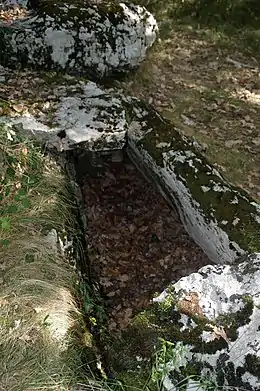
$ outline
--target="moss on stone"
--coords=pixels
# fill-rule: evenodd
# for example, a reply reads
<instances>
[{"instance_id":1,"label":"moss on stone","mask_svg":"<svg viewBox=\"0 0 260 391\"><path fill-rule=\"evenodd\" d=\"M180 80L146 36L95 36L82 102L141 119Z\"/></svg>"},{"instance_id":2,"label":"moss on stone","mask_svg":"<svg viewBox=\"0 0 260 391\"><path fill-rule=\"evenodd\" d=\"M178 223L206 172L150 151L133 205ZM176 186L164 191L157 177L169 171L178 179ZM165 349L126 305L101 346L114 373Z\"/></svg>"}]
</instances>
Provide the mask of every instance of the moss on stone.
<instances>
[{"instance_id":1,"label":"moss on stone","mask_svg":"<svg viewBox=\"0 0 260 391\"><path fill-rule=\"evenodd\" d=\"M210 165L205 157L198 152L189 139L179 133L169 121L163 119L155 112L149 109L149 113L143 119L145 122L144 135L137 144L147 151L156 162L159 167L172 169L180 181L189 189L192 199L197 201L207 223L217 221L219 226L228 234L230 240L238 244L242 249L251 253L260 250L260 213L254 201L244 190L237 188L225 181L217 171ZM171 151L176 154L171 157L169 156L167 162L163 155ZM182 158L178 159L175 158L178 152ZM161 144L166 146L158 147Z\"/></svg>"},{"instance_id":2,"label":"moss on stone","mask_svg":"<svg viewBox=\"0 0 260 391\"><path fill-rule=\"evenodd\" d=\"M249 323L250 322L250 318L253 312L254 304L252 298L248 296L244 296L242 299L244 306L241 310L237 311L234 314L230 313L223 315L219 316L216 320L216 324L220 324L223 325L226 331L228 336L231 341L235 341L238 337L238 331L239 327L243 326Z\"/></svg>"},{"instance_id":3,"label":"moss on stone","mask_svg":"<svg viewBox=\"0 0 260 391\"><path fill-rule=\"evenodd\" d=\"M260 357L253 356L252 354L248 354L246 357L245 362L245 369L249 372L257 377L259 377L260 371Z\"/></svg>"},{"instance_id":4,"label":"moss on stone","mask_svg":"<svg viewBox=\"0 0 260 391\"><path fill-rule=\"evenodd\" d=\"M158 342L159 330L152 326L145 312L136 316L131 324L127 329L123 330L120 336L111 334L104 342L107 347L110 362L113 370L117 374L131 370L136 370L138 366L144 370L150 365L150 360L154 352L154 348ZM140 361L136 358L139 357Z\"/></svg>"},{"instance_id":5,"label":"moss on stone","mask_svg":"<svg viewBox=\"0 0 260 391\"><path fill-rule=\"evenodd\" d=\"M122 12L122 8L117 0L103 0L97 5L96 1L76 0L70 1L68 2L60 0L57 1L53 0L45 0L40 2L39 9L37 12L39 14L45 14L51 16L58 17L62 17L61 21L75 20L84 20L86 15L86 11L88 7L95 8L98 10L98 13L104 16L115 15L115 17L119 17ZM67 9L67 18L63 19L65 14L63 10Z\"/></svg>"},{"instance_id":6,"label":"moss on stone","mask_svg":"<svg viewBox=\"0 0 260 391\"><path fill-rule=\"evenodd\" d=\"M150 391L158 391L155 383L151 382L150 378L151 376L151 372L149 369L145 370L141 369L137 369L134 371L129 371L123 372L118 375L117 380L121 381L122 382L122 386L126 389L135 389L144 390L148 389Z\"/></svg>"},{"instance_id":7,"label":"moss on stone","mask_svg":"<svg viewBox=\"0 0 260 391\"><path fill-rule=\"evenodd\" d=\"M151 308L144 311L135 317L132 323L127 329L122 332L120 337L110 338L106 343L110 356L110 360L113 370L119 375L128 371L134 371L139 370L146 371L152 364L155 352L159 349L161 338L167 341L174 342L180 341L188 345L193 345L199 352L203 352L204 346L201 341L200 335L205 329L212 330L206 326L206 321L198 321L195 327L188 327L182 330L183 326L181 319L181 315L174 305L170 305L170 300L165 305L162 303L155 303ZM219 348L220 342L218 341L208 348L208 352L216 352Z\"/></svg>"}]
</instances>

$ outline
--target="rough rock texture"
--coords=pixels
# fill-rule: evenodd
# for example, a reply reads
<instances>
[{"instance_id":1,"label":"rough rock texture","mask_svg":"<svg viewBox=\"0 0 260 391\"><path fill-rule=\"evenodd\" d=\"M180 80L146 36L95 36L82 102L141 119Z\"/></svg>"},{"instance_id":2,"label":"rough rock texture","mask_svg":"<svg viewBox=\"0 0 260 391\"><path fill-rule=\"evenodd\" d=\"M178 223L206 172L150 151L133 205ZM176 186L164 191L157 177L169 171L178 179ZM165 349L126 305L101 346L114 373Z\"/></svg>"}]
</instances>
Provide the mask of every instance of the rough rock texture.
<instances>
[{"instance_id":1,"label":"rough rock texture","mask_svg":"<svg viewBox=\"0 0 260 391\"><path fill-rule=\"evenodd\" d=\"M147 49L152 45L156 38L157 25L153 16L142 7L133 5L113 2L96 4L81 0L73 3L45 1L36 14L23 19L14 21L10 24L2 24L0 31L0 60L3 65L12 67L17 65L39 67L43 69L52 69L71 72L85 74L89 77L100 78L137 67L145 57Z\"/></svg>"},{"instance_id":2,"label":"rough rock texture","mask_svg":"<svg viewBox=\"0 0 260 391\"><path fill-rule=\"evenodd\" d=\"M110 90L104 91L92 82L86 83L67 76L64 84L52 88L42 83L37 84L44 104L51 104L49 109L31 112L16 104L15 87L5 70L0 68L0 82L7 86L2 89L4 102L1 120L7 123L22 123L23 129L35 134L40 139L56 145L60 150L74 148L79 145L81 149L98 151L120 149L128 142L128 154L147 176L153 179L160 190L173 206L177 206L186 230L211 258L214 262L231 264L238 255L259 250L259 229L260 217L259 206L245 193L227 183L199 152L190 140L184 137L168 122L163 119L154 111L136 99L123 97L121 93ZM206 375L207 370L219 385L230 384L249 390L259 390L259 302L260 254L246 257L243 263L231 266L209 266L171 286L154 301L153 308L146 311L151 317L140 314L139 319L132 328L132 337L126 329L123 341L116 337L109 351L116 350L115 361L126 372L130 365L126 356L131 352L135 360L130 370L136 370L136 365L142 364L139 356L146 358L149 363L149 375L151 370L149 359L154 352L154 347L158 342L158 336L173 342L179 341L188 344L186 360L188 369L173 375L177 380L195 373ZM33 101L31 92L38 89L30 80L23 90L23 104ZM172 390L172 376L165 379L165 387ZM113 182L115 176L111 175L106 179ZM183 259L177 264L183 269Z\"/></svg>"},{"instance_id":3,"label":"rough rock texture","mask_svg":"<svg viewBox=\"0 0 260 391\"><path fill-rule=\"evenodd\" d=\"M147 176L154 180L160 190L171 203L178 208L183 223L191 237L198 243L213 262L225 264L231 262L239 256L246 252L260 251L259 233L260 227L260 206L252 200L248 194L226 182L219 173L201 154L192 141L179 133L170 122L166 121L150 108L142 107L140 102L133 100L130 113L131 120L128 131L128 153L132 159Z\"/></svg>"},{"instance_id":4,"label":"rough rock texture","mask_svg":"<svg viewBox=\"0 0 260 391\"><path fill-rule=\"evenodd\" d=\"M55 108L37 118L32 115L22 115L14 118L6 117L0 117L1 121L17 124L22 124L23 129L37 137L40 141L45 141L54 146L59 150L66 150L71 149L79 145L87 150L101 151L122 149L126 142L127 121L125 109L120 98L103 91L94 82L88 82L87 84L81 83L69 86L63 86L56 88L55 93L58 100Z\"/></svg>"},{"instance_id":5,"label":"rough rock texture","mask_svg":"<svg viewBox=\"0 0 260 391\"><path fill-rule=\"evenodd\" d=\"M3 10L1 9L5 9L9 8L8 9L16 7L20 5L25 6L26 6L26 1L24 0L2 0L0 4L0 9Z\"/></svg>"},{"instance_id":6,"label":"rough rock texture","mask_svg":"<svg viewBox=\"0 0 260 391\"><path fill-rule=\"evenodd\" d=\"M145 175L152 179L173 207L177 207L184 226L189 234L214 263L229 263L244 253L251 253L260 250L259 232L260 228L260 206L251 199L248 194L226 182L217 171L201 154L192 141L181 135L173 125L162 118L150 107L146 107L139 100L124 96L119 92L112 90L103 90L94 83L75 82L74 78L67 81L72 84L56 87L53 91L56 101L50 110L37 116L26 114L14 118L6 117L0 117L3 122L22 123L24 129L53 144L60 150L65 150L78 147L93 151L107 151L120 150L128 143L128 154Z\"/></svg>"},{"instance_id":7,"label":"rough rock texture","mask_svg":"<svg viewBox=\"0 0 260 391\"><path fill-rule=\"evenodd\" d=\"M185 354L187 362L186 367L186 373L195 368L198 375L208 377L220 386L238 387L245 390L260 390L260 293L259 289L260 283L260 253L256 253L247 257L240 264L232 265L205 266L197 272L183 278L155 299L158 306L163 306L167 305L169 317L168 322L170 322L171 315L175 321L175 326L178 330L179 336L172 341L183 340L188 347ZM169 380L173 385L181 380L182 375L175 372L165 378L165 385L169 386ZM175 311L179 312L179 319L176 323Z\"/></svg>"}]
</instances>

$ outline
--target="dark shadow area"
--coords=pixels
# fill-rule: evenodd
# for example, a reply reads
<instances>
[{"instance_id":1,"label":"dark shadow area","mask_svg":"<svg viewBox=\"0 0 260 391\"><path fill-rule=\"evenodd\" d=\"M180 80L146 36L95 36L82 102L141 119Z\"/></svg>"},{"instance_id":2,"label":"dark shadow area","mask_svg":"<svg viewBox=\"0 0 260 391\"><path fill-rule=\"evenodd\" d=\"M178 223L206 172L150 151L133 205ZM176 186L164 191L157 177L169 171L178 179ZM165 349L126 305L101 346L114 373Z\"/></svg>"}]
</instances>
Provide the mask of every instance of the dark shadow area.
<instances>
[{"instance_id":1,"label":"dark shadow area","mask_svg":"<svg viewBox=\"0 0 260 391\"><path fill-rule=\"evenodd\" d=\"M86 234L86 239L91 267L99 283L102 287L110 330L123 329L127 327L133 315L145 308L149 307L156 292L161 292L172 282L197 270L204 265L211 263L209 259L187 234L176 212L170 209L167 203L153 186L145 180L125 154L122 162L111 162L109 156L104 157L104 167L87 172L81 177L88 227Z\"/></svg>"},{"instance_id":2,"label":"dark shadow area","mask_svg":"<svg viewBox=\"0 0 260 391\"><path fill-rule=\"evenodd\" d=\"M165 1L157 0L133 0L134 3L143 5L156 16L160 26L160 36L163 40L168 39L173 31L187 28L189 32L196 31L210 30L212 35L218 36L218 42L231 49L235 42L244 52L255 51L254 56L259 57L257 52L260 52L259 36L260 20L260 9L258 0L190 0L186 1L178 0L169 0Z\"/></svg>"},{"instance_id":3,"label":"dark shadow area","mask_svg":"<svg viewBox=\"0 0 260 391\"><path fill-rule=\"evenodd\" d=\"M176 8L177 12L180 16L185 15L185 16L190 15L196 19L202 24L207 25L230 24L237 27L249 26L259 28L260 24L260 9L258 0L189 0L191 1L180 2L176 2L177 7Z\"/></svg>"}]
</instances>

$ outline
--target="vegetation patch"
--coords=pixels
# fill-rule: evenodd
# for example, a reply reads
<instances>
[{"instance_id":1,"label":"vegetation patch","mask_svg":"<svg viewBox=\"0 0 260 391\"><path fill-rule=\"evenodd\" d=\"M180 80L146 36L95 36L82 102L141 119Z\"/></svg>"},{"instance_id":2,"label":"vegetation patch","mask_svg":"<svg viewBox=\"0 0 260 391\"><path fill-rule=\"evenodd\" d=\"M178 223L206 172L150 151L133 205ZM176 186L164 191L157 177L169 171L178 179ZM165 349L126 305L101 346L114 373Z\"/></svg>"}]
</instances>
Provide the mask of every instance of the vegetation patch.
<instances>
[{"instance_id":1,"label":"vegetation patch","mask_svg":"<svg viewBox=\"0 0 260 391\"><path fill-rule=\"evenodd\" d=\"M82 315L78 308L78 278L73 267L64 259L64 250L58 237L63 237L65 243L68 235L75 234L77 229L72 218L73 202L64 175L53 159L47 157L36 143L22 137L11 128L1 126L0 131L1 198L0 227L1 248L0 253L0 389L16 391L35 390L66 390L86 378L86 372L95 359L92 346L87 348L84 336L87 332Z\"/></svg>"}]
</instances>

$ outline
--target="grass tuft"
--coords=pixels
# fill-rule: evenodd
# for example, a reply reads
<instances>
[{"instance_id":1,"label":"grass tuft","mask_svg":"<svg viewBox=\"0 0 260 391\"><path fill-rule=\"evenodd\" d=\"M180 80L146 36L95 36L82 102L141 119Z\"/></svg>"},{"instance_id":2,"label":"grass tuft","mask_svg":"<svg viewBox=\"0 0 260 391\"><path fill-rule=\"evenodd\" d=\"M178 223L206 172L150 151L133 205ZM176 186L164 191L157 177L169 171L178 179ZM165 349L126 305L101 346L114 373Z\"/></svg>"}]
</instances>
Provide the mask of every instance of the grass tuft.
<instances>
[{"instance_id":1,"label":"grass tuft","mask_svg":"<svg viewBox=\"0 0 260 391\"><path fill-rule=\"evenodd\" d=\"M56 232L72 233L74 224L71 215L71 201L64 175L55 162L44 155L40 147L30 140L26 140L9 127L0 126L0 137L1 194L0 201L0 299L0 391L34 391L67 390L83 378L82 359L84 345L75 340L75 329L82 327L83 322L74 300L76 281L75 271L64 259L63 253L60 249Z\"/></svg>"}]
</instances>

